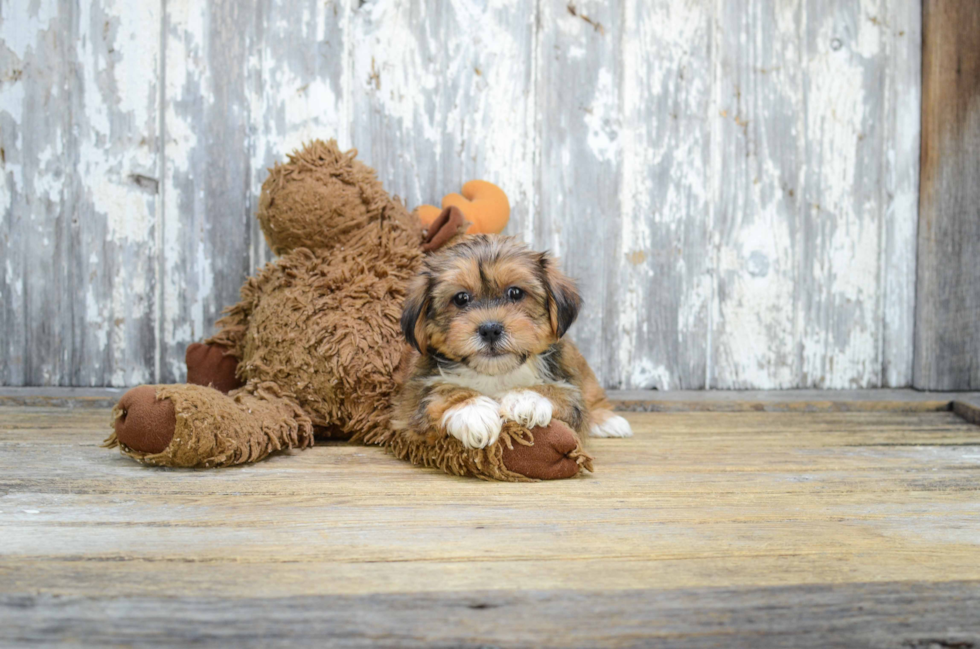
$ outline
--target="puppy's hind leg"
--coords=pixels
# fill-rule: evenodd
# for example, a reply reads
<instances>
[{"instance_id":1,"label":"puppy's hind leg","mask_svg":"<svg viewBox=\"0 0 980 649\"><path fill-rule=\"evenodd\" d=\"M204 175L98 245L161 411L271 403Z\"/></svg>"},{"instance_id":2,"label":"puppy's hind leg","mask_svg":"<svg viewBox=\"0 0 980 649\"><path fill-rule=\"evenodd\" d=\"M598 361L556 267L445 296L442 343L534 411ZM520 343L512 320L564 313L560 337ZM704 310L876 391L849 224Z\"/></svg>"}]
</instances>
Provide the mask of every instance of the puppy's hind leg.
<instances>
[{"instance_id":1,"label":"puppy's hind leg","mask_svg":"<svg viewBox=\"0 0 980 649\"><path fill-rule=\"evenodd\" d=\"M611 409L599 409L591 412L591 421L589 429L589 433L591 437L605 438L623 438L632 436L633 432L629 423L626 419L616 414Z\"/></svg>"}]
</instances>

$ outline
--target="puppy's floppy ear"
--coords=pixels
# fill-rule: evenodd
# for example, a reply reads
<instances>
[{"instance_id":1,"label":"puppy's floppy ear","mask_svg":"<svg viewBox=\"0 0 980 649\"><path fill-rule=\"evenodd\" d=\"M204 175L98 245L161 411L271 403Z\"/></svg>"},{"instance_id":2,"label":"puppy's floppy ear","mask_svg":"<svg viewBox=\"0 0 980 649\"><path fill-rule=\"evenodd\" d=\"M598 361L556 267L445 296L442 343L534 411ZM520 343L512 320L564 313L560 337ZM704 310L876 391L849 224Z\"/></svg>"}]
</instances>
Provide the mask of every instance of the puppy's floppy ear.
<instances>
[{"instance_id":1,"label":"puppy's floppy ear","mask_svg":"<svg viewBox=\"0 0 980 649\"><path fill-rule=\"evenodd\" d=\"M548 306L552 329L556 337L560 339L567 331L577 317L581 304L581 300L574 281L561 272L558 268L557 260L546 253L542 253L539 258L543 281L548 295Z\"/></svg>"},{"instance_id":2,"label":"puppy's floppy ear","mask_svg":"<svg viewBox=\"0 0 980 649\"><path fill-rule=\"evenodd\" d=\"M424 273L415 277L409 285L401 319L401 327L407 341L421 353L425 354L427 343L427 337L425 333L424 320L430 301L430 276Z\"/></svg>"}]
</instances>

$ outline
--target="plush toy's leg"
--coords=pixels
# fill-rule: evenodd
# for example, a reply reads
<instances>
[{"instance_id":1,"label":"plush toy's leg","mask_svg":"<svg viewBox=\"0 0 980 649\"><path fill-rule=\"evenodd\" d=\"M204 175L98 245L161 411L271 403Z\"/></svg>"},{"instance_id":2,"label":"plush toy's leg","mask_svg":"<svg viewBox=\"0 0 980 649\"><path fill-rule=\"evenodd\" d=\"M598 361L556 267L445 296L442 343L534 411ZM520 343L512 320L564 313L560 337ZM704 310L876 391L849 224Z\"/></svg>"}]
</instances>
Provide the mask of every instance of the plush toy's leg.
<instances>
[{"instance_id":1,"label":"plush toy's leg","mask_svg":"<svg viewBox=\"0 0 980 649\"><path fill-rule=\"evenodd\" d=\"M223 393L227 393L242 386L242 382L236 376L238 360L227 347L218 344L198 343L192 343L186 350L185 358L187 369L187 383L192 384L212 387Z\"/></svg>"},{"instance_id":2,"label":"plush toy's leg","mask_svg":"<svg viewBox=\"0 0 980 649\"><path fill-rule=\"evenodd\" d=\"M437 436L415 435L407 432L390 439L389 446L396 456L422 466L435 467L454 475L471 475L483 479L507 481L526 481L570 478L585 470L592 471L592 459L583 449L580 441L574 431L561 421L554 420L547 426L529 430L514 422L506 422L496 443L482 449L468 449L455 437L443 434Z\"/></svg>"},{"instance_id":3,"label":"plush toy's leg","mask_svg":"<svg viewBox=\"0 0 980 649\"><path fill-rule=\"evenodd\" d=\"M179 467L217 467L257 461L278 450L307 447L313 444L313 425L292 398L282 395L275 384L250 384L229 396L211 388L195 385L141 386L128 391L113 410L113 432L104 444L111 448L118 446L122 453L146 464Z\"/></svg>"}]
</instances>

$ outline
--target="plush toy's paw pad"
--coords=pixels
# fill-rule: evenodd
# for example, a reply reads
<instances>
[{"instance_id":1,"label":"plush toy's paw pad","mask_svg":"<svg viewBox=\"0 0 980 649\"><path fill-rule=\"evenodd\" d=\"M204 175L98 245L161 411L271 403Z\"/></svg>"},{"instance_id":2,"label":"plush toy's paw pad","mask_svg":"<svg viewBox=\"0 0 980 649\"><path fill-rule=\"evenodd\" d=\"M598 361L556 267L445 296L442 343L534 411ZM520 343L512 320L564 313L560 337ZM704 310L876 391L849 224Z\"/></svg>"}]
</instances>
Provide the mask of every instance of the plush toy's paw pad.
<instances>
[{"instance_id":1,"label":"plush toy's paw pad","mask_svg":"<svg viewBox=\"0 0 980 649\"><path fill-rule=\"evenodd\" d=\"M156 400L156 387L145 385L131 389L123 395L116 407L118 415L114 422L115 433L118 442L137 452L153 454L163 452L169 445L176 429L176 417L173 403L169 400Z\"/></svg>"},{"instance_id":2,"label":"plush toy's paw pad","mask_svg":"<svg viewBox=\"0 0 980 649\"><path fill-rule=\"evenodd\" d=\"M505 466L512 471L530 478L545 480L571 478L578 474L581 468L579 458L590 459L581 452L579 441L574 433L565 423L558 420L552 420L548 426L533 428L531 432L534 442L531 446L514 443L511 448L503 445L503 461ZM584 465L591 470L591 464Z\"/></svg>"},{"instance_id":3,"label":"plush toy's paw pad","mask_svg":"<svg viewBox=\"0 0 980 649\"><path fill-rule=\"evenodd\" d=\"M619 416L608 410L598 410L592 413L593 424L590 427L590 436L601 438L623 438L632 436L633 432L629 423L625 418Z\"/></svg>"},{"instance_id":4,"label":"plush toy's paw pad","mask_svg":"<svg viewBox=\"0 0 980 649\"><path fill-rule=\"evenodd\" d=\"M545 397L531 390L515 390L505 394L500 402L500 412L505 418L518 423L528 428L547 426L551 421L553 413L553 404Z\"/></svg>"},{"instance_id":5,"label":"plush toy's paw pad","mask_svg":"<svg viewBox=\"0 0 980 649\"><path fill-rule=\"evenodd\" d=\"M185 356L187 368L187 383L192 384L212 387L224 393L239 388L242 384L236 376L238 360L235 356L228 354L228 350L220 345L197 343L192 343L187 349Z\"/></svg>"},{"instance_id":6,"label":"plush toy's paw pad","mask_svg":"<svg viewBox=\"0 0 980 649\"><path fill-rule=\"evenodd\" d=\"M468 448L483 448L497 441L501 431L502 423L499 413L499 405L490 398L482 396L470 399L447 410L444 414L442 420L442 425L449 434L458 439Z\"/></svg>"}]
</instances>

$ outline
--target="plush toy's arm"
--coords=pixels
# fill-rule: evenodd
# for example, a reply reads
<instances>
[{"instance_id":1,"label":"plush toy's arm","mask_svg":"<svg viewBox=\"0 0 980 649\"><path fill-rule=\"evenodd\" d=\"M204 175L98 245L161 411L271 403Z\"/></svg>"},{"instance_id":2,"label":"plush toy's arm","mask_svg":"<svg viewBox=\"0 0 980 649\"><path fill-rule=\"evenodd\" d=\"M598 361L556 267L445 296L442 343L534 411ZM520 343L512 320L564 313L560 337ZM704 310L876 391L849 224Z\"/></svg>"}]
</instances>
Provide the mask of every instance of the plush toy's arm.
<instances>
[{"instance_id":1,"label":"plush toy's arm","mask_svg":"<svg viewBox=\"0 0 980 649\"><path fill-rule=\"evenodd\" d=\"M193 343L188 346L185 357L187 372L186 383L212 387L222 392L227 393L242 386L243 382L238 375L238 365L244 354L244 338L249 318L255 306L259 294L256 278L249 278L241 290L241 301L225 310L225 315L216 323L219 329L215 335L201 343Z\"/></svg>"},{"instance_id":2,"label":"plush toy's arm","mask_svg":"<svg viewBox=\"0 0 980 649\"><path fill-rule=\"evenodd\" d=\"M243 358L244 348L244 338L249 318L257 302L259 294L258 281L256 277L249 277L241 289L239 302L225 309L223 317L218 320L216 324L219 330L215 335L204 342L209 345L217 345L225 348L226 352L238 359Z\"/></svg>"}]
</instances>

